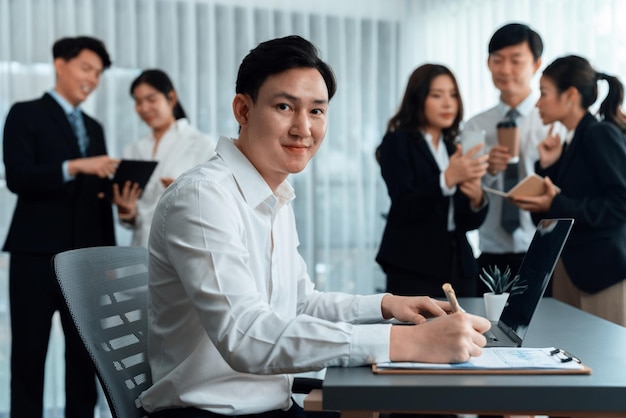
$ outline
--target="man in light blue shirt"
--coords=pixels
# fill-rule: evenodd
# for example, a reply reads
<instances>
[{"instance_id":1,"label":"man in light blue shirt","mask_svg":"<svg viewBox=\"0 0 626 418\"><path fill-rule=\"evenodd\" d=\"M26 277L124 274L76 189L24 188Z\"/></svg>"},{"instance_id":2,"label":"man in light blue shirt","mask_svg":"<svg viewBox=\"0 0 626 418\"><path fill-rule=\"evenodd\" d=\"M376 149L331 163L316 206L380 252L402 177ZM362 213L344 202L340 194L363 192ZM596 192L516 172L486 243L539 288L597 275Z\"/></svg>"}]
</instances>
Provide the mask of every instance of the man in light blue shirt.
<instances>
[{"instance_id":1,"label":"man in light blue shirt","mask_svg":"<svg viewBox=\"0 0 626 418\"><path fill-rule=\"evenodd\" d=\"M471 118L464 126L464 131L484 131L486 147L489 151L489 167L482 181L485 186L501 190L505 189L504 183L507 166L511 160L513 151L498 143L497 124L507 118L507 113L512 109L518 111L514 121L519 129L519 161L516 166L518 179L522 179L529 174L534 173L534 163L539 157L537 145L546 137L549 127L543 124L535 105L539 95L531 90L531 80L540 67L543 44L540 35L525 24L513 23L502 27L493 34L488 47L488 65L494 85L500 92L500 100L497 105ZM498 266L502 272L509 266L513 275L517 272L536 229L528 212L518 209L500 196L491 195L487 218L479 229L479 244L481 252L478 263L481 269L492 266ZM509 205L518 216L518 226L510 232L501 225L504 205ZM488 291L484 284L479 280L478 295Z\"/></svg>"},{"instance_id":2,"label":"man in light blue shirt","mask_svg":"<svg viewBox=\"0 0 626 418\"><path fill-rule=\"evenodd\" d=\"M109 55L102 41L90 37L81 36L60 39L54 43L52 50L56 80L54 88L39 98L14 104L6 117L3 146L7 186L18 198L3 251L10 252L9 284L11 315L11 418L39 418L43 416L43 395L45 364L52 317L59 311L65 339L66 418L93 418L97 394L94 368L76 332L50 265L51 256L67 250L95 246L115 245L113 214L110 201L102 198L111 188L109 176L115 173L119 160L108 157L102 124L80 110L80 106L98 86L103 71L111 65Z\"/></svg>"}]
</instances>

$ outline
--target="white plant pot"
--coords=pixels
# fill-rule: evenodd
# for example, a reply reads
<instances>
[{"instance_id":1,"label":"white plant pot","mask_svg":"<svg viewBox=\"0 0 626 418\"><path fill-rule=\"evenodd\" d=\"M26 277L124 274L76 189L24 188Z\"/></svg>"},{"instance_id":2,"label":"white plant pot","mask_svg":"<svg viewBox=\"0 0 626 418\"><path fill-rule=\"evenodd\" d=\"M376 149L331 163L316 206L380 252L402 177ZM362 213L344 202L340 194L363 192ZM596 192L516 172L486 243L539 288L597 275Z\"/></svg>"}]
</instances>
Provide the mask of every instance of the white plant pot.
<instances>
[{"instance_id":1,"label":"white plant pot","mask_svg":"<svg viewBox=\"0 0 626 418\"><path fill-rule=\"evenodd\" d=\"M495 294L491 292L488 292L483 295L484 299L486 315L487 319L491 321L498 321L502 311L508 299L509 293Z\"/></svg>"}]
</instances>

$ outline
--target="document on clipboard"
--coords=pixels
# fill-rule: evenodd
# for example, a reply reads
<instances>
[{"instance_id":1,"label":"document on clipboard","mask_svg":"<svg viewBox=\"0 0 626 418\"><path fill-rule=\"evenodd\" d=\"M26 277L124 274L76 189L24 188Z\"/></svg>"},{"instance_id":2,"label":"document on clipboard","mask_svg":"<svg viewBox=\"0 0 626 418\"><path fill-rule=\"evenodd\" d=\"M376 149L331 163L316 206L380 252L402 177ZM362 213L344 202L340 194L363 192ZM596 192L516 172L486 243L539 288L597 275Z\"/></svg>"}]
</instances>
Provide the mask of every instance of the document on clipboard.
<instances>
[{"instance_id":1,"label":"document on clipboard","mask_svg":"<svg viewBox=\"0 0 626 418\"><path fill-rule=\"evenodd\" d=\"M532 173L523 179L515 186L507 192L483 186L483 189L487 192L508 198L512 197L533 196L537 196L543 194L545 185L544 182L544 178L534 173ZM560 193L560 188L555 185L554 187L557 193Z\"/></svg>"},{"instance_id":2,"label":"document on clipboard","mask_svg":"<svg viewBox=\"0 0 626 418\"><path fill-rule=\"evenodd\" d=\"M447 364L431 363L391 362L379 363L372 365L373 372L379 374L591 374L591 369L583 364L581 360L564 350L553 347L539 348L517 347L493 347L483 349L481 356L472 358L468 362Z\"/></svg>"},{"instance_id":3,"label":"document on clipboard","mask_svg":"<svg viewBox=\"0 0 626 418\"><path fill-rule=\"evenodd\" d=\"M112 181L113 183L117 183L120 188L123 187L126 181L131 181L131 183L137 183L141 189L144 189L158 163L157 161L137 160L131 160L123 159L118 166Z\"/></svg>"}]
</instances>

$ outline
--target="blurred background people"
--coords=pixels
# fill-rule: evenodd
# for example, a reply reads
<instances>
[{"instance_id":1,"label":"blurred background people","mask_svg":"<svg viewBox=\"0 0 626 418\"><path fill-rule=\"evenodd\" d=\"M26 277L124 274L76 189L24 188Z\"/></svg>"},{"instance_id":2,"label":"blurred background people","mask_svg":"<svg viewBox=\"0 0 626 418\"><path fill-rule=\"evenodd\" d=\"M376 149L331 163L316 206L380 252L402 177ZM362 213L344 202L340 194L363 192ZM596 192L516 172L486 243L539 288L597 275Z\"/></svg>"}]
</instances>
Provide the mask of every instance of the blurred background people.
<instances>
[{"instance_id":1,"label":"blurred background people","mask_svg":"<svg viewBox=\"0 0 626 418\"><path fill-rule=\"evenodd\" d=\"M528 26L520 23L509 23L496 30L489 41L487 65L494 85L500 92L500 101L493 107L469 119L464 125L463 131L483 131L489 155L489 167L483 181L484 186L507 191L511 188L505 186L505 182L515 184L526 176L534 171L534 163L539 157L537 149L539 143L547 136L548 128L543 123L535 106L539 94L531 89L531 81L541 65L543 43L539 34ZM496 265L503 272L509 266L512 274L516 274L534 234L535 226L529 213L520 210L500 196L492 195L490 201L487 218L479 229L480 269ZM518 129L519 150L512 150L498 143L497 125L503 121L512 122ZM489 290L479 279L477 293L481 295ZM515 153L519 158L513 159Z\"/></svg>"},{"instance_id":2,"label":"blurred background people","mask_svg":"<svg viewBox=\"0 0 626 418\"><path fill-rule=\"evenodd\" d=\"M133 230L132 245L147 247L150 227L155 207L163 191L183 172L199 163L207 160L215 151L215 141L209 136L199 131L189 123L172 82L166 73L158 69L150 69L142 72L131 84L130 93L135 102L135 109L140 118L150 127L151 132L135 143L128 145L123 152L124 159L139 160L156 160L158 163L144 190L139 190L137 184L126 183L121 189L114 184L114 201L118 209L118 217L123 225Z\"/></svg>"},{"instance_id":3,"label":"blurred background people","mask_svg":"<svg viewBox=\"0 0 626 418\"><path fill-rule=\"evenodd\" d=\"M44 372L52 319L55 312L59 311L65 339L65 417L93 417L97 398L95 370L75 330L51 266L51 257L62 251L92 246L115 245L113 213L110 201L102 198L112 185L108 178L115 172L119 160L108 157L102 125L80 110L80 106L99 85L101 75L111 64L108 52L100 40L89 37L57 39L52 48L56 78L56 85L39 99L14 104L6 118L3 147L7 186L18 198L3 250L10 252L9 284L11 325L11 418L43 417Z\"/></svg>"},{"instance_id":4,"label":"blurred background people","mask_svg":"<svg viewBox=\"0 0 626 418\"><path fill-rule=\"evenodd\" d=\"M559 121L568 129L564 143L559 135L551 133L539 146L540 159L536 165L536 172L545 177L545 194L537 197L520 197L514 201L520 207L533 213L533 219L567 217L576 219L573 228L554 273L553 296L561 301L626 327L626 142L620 129L612 122L618 118L616 106L601 106L600 117L605 120L601 122L588 111L598 98L598 80L606 80L610 89L603 104L614 103L623 89L619 80L607 74L596 72L585 58L571 55L557 59L545 68L540 81L541 96L537 103L542 120L547 124ZM560 194L552 187L553 183L560 188Z\"/></svg>"},{"instance_id":5,"label":"blurred background people","mask_svg":"<svg viewBox=\"0 0 626 418\"><path fill-rule=\"evenodd\" d=\"M620 129L622 133L626 135L626 115L622 110L624 98L624 86L616 77L608 76L606 80L612 89L613 93L604 99L599 108L599 116L605 121L613 123Z\"/></svg>"},{"instance_id":6,"label":"blurred background people","mask_svg":"<svg viewBox=\"0 0 626 418\"><path fill-rule=\"evenodd\" d=\"M482 145L477 146L463 154L460 146L454 144L463 115L463 106L456 79L449 69L441 65L425 64L416 69L410 77L398 111L388 122L387 131L377 151L382 174L391 200L391 205L378 254L376 259L386 273L386 291L401 295L429 294L433 296L444 296L441 286L444 282L451 282L458 296L473 296L476 290L477 264L465 233L480 226L487 214L488 204L481 187L481 178L486 172L488 156L476 156Z\"/></svg>"}]
</instances>

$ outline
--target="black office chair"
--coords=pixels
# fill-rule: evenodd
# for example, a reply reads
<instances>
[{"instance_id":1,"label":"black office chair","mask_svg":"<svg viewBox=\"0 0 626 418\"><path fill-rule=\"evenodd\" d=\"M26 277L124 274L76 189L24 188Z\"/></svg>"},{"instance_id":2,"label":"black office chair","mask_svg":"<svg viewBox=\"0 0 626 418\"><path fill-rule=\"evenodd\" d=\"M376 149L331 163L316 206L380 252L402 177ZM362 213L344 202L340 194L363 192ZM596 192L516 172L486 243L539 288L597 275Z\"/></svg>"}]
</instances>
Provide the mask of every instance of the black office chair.
<instances>
[{"instance_id":1,"label":"black office chair","mask_svg":"<svg viewBox=\"0 0 626 418\"><path fill-rule=\"evenodd\" d=\"M73 321L94 365L112 414L113 418L142 418L148 416L138 401L138 396L153 383L147 359L147 308L148 252L144 247L94 247L63 252L53 258L54 270Z\"/></svg>"},{"instance_id":2,"label":"black office chair","mask_svg":"<svg viewBox=\"0 0 626 418\"><path fill-rule=\"evenodd\" d=\"M143 418L147 416L138 400L138 396L153 383L147 358L147 309L148 253L144 247L118 247L94 247L67 251L56 255L53 259L54 270L73 321L96 369L96 373L105 393L113 418ZM322 387L322 380L300 377L294 379L293 393L306 393Z\"/></svg>"}]
</instances>

